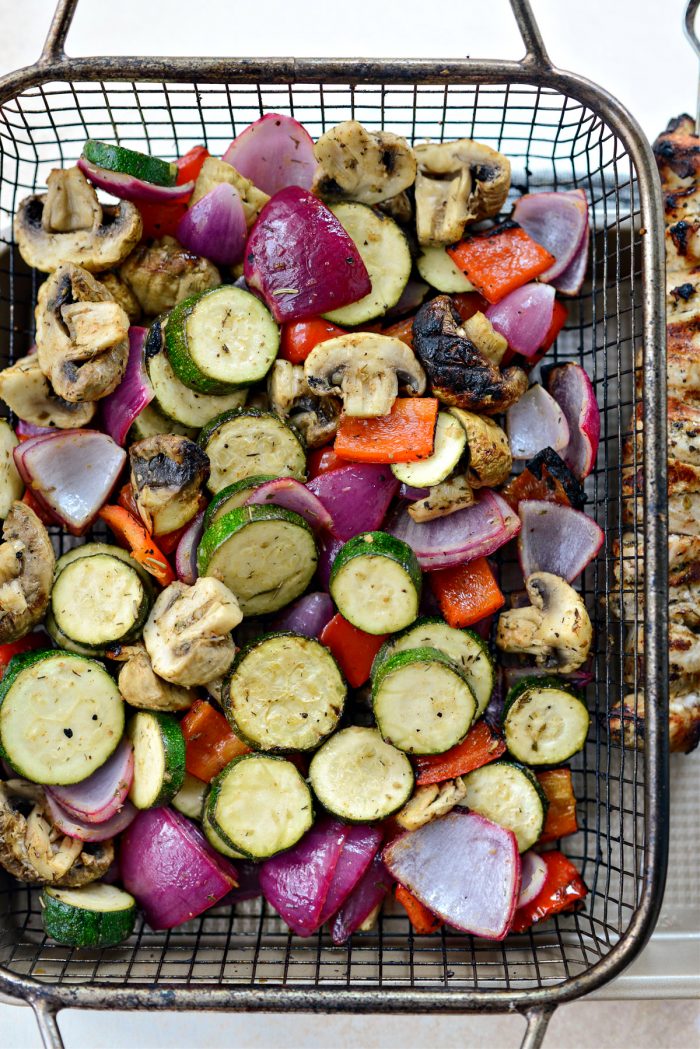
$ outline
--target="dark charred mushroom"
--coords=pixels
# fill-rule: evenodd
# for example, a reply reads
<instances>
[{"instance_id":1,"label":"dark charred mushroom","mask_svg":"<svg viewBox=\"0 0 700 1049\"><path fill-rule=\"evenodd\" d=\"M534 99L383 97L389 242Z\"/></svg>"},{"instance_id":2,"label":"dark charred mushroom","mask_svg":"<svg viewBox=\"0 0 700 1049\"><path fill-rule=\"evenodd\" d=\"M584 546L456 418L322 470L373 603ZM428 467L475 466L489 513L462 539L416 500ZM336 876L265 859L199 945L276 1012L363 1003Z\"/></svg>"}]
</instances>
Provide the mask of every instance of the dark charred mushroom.
<instances>
[{"instance_id":1,"label":"dark charred mushroom","mask_svg":"<svg viewBox=\"0 0 700 1049\"><path fill-rule=\"evenodd\" d=\"M355 201L372 205L395 198L414 183L416 176L416 158L406 140L389 132L382 131L370 132L357 121L349 120L341 123L321 136L313 149L319 164L311 191L324 198L333 201Z\"/></svg>"},{"instance_id":2,"label":"dark charred mushroom","mask_svg":"<svg viewBox=\"0 0 700 1049\"><path fill-rule=\"evenodd\" d=\"M42 620L47 608L53 579L55 560L53 548L46 529L35 513L25 503L16 501L12 505L2 529L3 541L0 545L0 643L7 643L23 636Z\"/></svg>"},{"instance_id":3,"label":"dark charred mushroom","mask_svg":"<svg viewBox=\"0 0 700 1049\"><path fill-rule=\"evenodd\" d=\"M209 474L209 460L206 454L197 444L186 437L173 434L161 434L141 440L132 445L129 452L132 484L137 508L146 527L153 535L162 535L179 529L196 514L200 504L201 487Z\"/></svg>"},{"instance_id":4,"label":"dark charred mushroom","mask_svg":"<svg viewBox=\"0 0 700 1049\"><path fill-rule=\"evenodd\" d=\"M94 402L69 402L56 395L40 366L37 353L18 360L14 365L0 372L0 397L20 419L38 426L64 428L78 428L86 426L93 417L96 407Z\"/></svg>"},{"instance_id":5,"label":"dark charred mushroom","mask_svg":"<svg viewBox=\"0 0 700 1049\"><path fill-rule=\"evenodd\" d=\"M413 327L413 345L417 356L427 373L433 393L444 403L470 411L489 415L503 412L520 398L529 386L525 371L517 367L506 368L503 372L483 355L466 335L460 317L448 296L440 295L423 305L417 313Z\"/></svg>"},{"instance_id":6,"label":"dark charred mushroom","mask_svg":"<svg viewBox=\"0 0 700 1049\"><path fill-rule=\"evenodd\" d=\"M146 316L153 316L170 310L180 301L221 284L221 277L215 265L208 260L185 249L173 237L165 236L157 240L141 244L122 265L119 275L133 294Z\"/></svg>"},{"instance_id":7,"label":"dark charred mushroom","mask_svg":"<svg viewBox=\"0 0 700 1049\"><path fill-rule=\"evenodd\" d=\"M336 397L317 397L307 384L303 367L281 359L275 362L268 378L268 392L270 403L274 411L284 419L288 419L303 434L307 447L312 448L320 447L328 443L336 433L339 424L341 412L341 403Z\"/></svg>"}]
</instances>

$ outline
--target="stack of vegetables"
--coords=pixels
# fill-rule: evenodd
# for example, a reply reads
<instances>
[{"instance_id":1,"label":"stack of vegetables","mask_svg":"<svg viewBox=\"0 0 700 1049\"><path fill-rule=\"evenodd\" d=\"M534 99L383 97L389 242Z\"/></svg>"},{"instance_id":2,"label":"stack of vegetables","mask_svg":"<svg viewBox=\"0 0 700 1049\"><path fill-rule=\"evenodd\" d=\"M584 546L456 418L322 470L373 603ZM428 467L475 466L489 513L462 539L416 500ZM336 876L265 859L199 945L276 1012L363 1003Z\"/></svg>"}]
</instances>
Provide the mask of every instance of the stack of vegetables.
<instances>
[{"instance_id":1,"label":"stack of vegetables","mask_svg":"<svg viewBox=\"0 0 700 1049\"><path fill-rule=\"evenodd\" d=\"M496 940L582 904L587 890L576 867L551 845L578 830L570 760L585 744L590 721L583 693L593 626L574 583L599 550L603 533L584 509L583 481L595 465L600 423L593 386L574 362L536 368L566 322L563 297L579 292L589 251L587 205L582 191L523 195L504 219L511 178L507 157L473 141L416 145L348 120L313 142L296 120L271 113L243 131L219 160L199 146L175 163L90 139L76 168L50 172L47 192L21 202L14 225L25 261L49 274L38 295L35 350L0 374L0 392L17 422L3 425L0 734L0 863L17 878L40 883L47 935L72 946L107 946L130 935L139 908L153 929L171 928L213 907L263 895L296 935L309 936L328 923L336 945L372 926L382 906L395 897L419 934L447 926ZM493 556L516 541L523 580L507 609ZM95 524L114 540L80 542L56 560L46 527L84 538ZM101 204L95 186L119 201Z\"/></svg>"}]
</instances>

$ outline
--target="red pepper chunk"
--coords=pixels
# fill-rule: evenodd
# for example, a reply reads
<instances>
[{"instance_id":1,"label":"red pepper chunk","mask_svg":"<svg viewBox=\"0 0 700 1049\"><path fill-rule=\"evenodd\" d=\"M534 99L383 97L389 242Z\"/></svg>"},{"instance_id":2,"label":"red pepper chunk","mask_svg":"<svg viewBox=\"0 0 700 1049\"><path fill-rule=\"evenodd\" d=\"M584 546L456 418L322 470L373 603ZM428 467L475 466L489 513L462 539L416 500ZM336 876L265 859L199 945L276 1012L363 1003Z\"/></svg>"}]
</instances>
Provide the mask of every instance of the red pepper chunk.
<instances>
[{"instance_id":1,"label":"red pepper chunk","mask_svg":"<svg viewBox=\"0 0 700 1049\"><path fill-rule=\"evenodd\" d=\"M181 722L181 727L186 747L186 769L192 775L205 782L209 782L230 762L235 758L249 752L249 748L233 733L225 717L208 702L204 700L196 700Z\"/></svg>"},{"instance_id":2,"label":"red pepper chunk","mask_svg":"<svg viewBox=\"0 0 700 1049\"><path fill-rule=\"evenodd\" d=\"M497 303L508 294L544 273L555 261L554 256L527 234L525 230L511 220L493 228L466 238L453 248L448 248L448 253L458 267L489 303Z\"/></svg>"},{"instance_id":3,"label":"red pepper chunk","mask_svg":"<svg viewBox=\"0 0 700 1049\"><path fill-rule=\"evenodd\" d=\"M50 642L48 637L43 633L31 633L17 640L0 645L0 679L1 679L11 659L15 656L31 651L50 647Z\"/></svg>"},{"instance_id":4,"label":"red pepper chunk","mask_svg":"<svg viewBox=\"0 0 700 1049\"><path fill-rule=\"evenodd\" d=\"M320 318L284 323L282 326L279 356L293 364L302 364L316 346L323 342L339 336L345 334L345 330Z\"/></svg>"},{"instance_id":5,"label":"red pepper chunk","mask_svg":"<svg viewBox=\"0 0 700 1049\"><path fill-rule=\"evenodd\" d=\"M143 221L143 236L148 239L166 236L175 236L179 222L187 210L187 203L183 202L159 204L155 203L142 202L138 205ZM197 178L205 161L209 155L207 150L202 144L194 147L175 162L178 169L175 185L182 185Z\"/></svg>"},{"instance_id":6,"label":"red pepper chunk","mask_svg":"<svg viewBox=\"0 0 700 1049\"><path fill-rule=\"evenodd\" d=\"M338 663L349 685L354 688L360 687L368 680L374 658L386 639L386 635L371 635L355 627L338 613L333 617L320 634L319 641L328 647Z\"/></svg>"},{"instance_id":7,"label":"red pepper chunk","mask_svg":"<svg viewBox=\"0 0 700 1049\"><path fill-rule=\"evenodd\" d=\"M511 933L522 933L533 925L570 909L587 895L588 890L577 869L561 852L551 851L541 854L547 868L546 880L541 891L531 902L516 910L511 929Z\"/></svg>"},{"instance_id":8,"label":"red pepper chunk","mask_svg":"<svg viewBox=\"0 0 700 1049\"><path fill-rule=\"evenodd\" d=\"M395 899L405 908L415 934L426 935L436 932L443 924L442 920L438 917L407 889L398 883L395 890Z\"/></svg>"},{"instance_id":9,"label":"red pepper chunk","mask_svg":"<svg viewBox=\"0 0 700 1049\"><path fill-rule=\"evenodd\" d=\"M197 145L192 148L175 162L178 170L176 181L176 185L183 185L188 182L196 180L200 173L205 161L209 156L207 148L202 145Z\"/></svg>"},{"instance_id":10,"label":"red pepper chunk","mask_svg":"<svg viewBox=\"0 0 700 1049\"><path fill-rule=\"evenodd\" d=\"M538 781L547 798L548 804L546 819L538 844L548 843L577 832L578 828L576 809L576 800L573 790L571 769L566 768L551 769L536 773Z\"/></svg>"},{"instance_id":11,"label":"red pepper chunk","mask_svg":"<svg viewBox=\"0 0 700 1049\"><path fill-rule=\"evenodd\" d=\"M484 720L480 719L469 732L463 741L441 755L429 755L416 758L415 763L417 775L416 783L420 786L434 784L467 774L501 757L505 752L506 746L501 736Z\"/></svg>"}]
</instances>

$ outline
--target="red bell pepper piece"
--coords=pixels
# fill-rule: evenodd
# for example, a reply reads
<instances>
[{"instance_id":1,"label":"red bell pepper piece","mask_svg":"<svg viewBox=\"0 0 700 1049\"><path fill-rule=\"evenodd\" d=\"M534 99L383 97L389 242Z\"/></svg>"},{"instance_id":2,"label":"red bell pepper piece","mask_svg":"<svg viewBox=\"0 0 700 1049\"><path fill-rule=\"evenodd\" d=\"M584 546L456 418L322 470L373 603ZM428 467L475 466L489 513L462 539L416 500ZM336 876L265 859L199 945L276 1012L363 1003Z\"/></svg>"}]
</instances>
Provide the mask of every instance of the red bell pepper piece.
<instances>
[{"instance_id":1,"label":"red bell pepper piece","mask_svg":"<svg viewBox=\"0 0 700 1049\"><path fill-rule=\"evenodd\" d=\"M430 573L430 583L443 615L449 625L456 628L471 626L500 609L505 603L505 598L498 585L492 570L486 559L482 557L458 566L438 570Z\"/></svg>"},{"instance_id":2,"label":"red bell pepper piece","mask_svg":"<svg viewBox=\"0 0 700 1049\"><path fill-rule=\"evenodd\" d=\"M446 249L451 258L489 303L496 303L508 294L544 273L555 261L554 257L515 223L509 221L493 228L466 238L454 247Z\"/></svg>"},{"instance_id":3,"label":"red bell pepper piece","mask_svg":"<svg viewBox=\"0 0 700 1049\"><path fill-rule=\"evenodd\" d=\"M31 651L51 647L47 635L43 633L30 633L19 639L0 645L0 679L1 679L11 659L15 656Z\"/></svg>"},{"instance_id":4,"label":"red bell pepper piece","mask_svg":"<svg viewBox=\"0 0 700 1049\"><path fill-rule=\"evenodd\" d=\"M234 758L250 752L249 748L234 734L224 716L205 700L197 700L185 715L180 724L186 747L186 768L188 772L204 782L209 782Z\"/></svg>"},{"instance_id":5,"label":"red bell pepper piece","mask_svg":"<svg viewBox=\"0 0 700 1049\"><path fill-rule=\"evenodd\" d=\"M395 891L395 898L405 909L415 933L421 935L434 933L443 925L443 921L439 918L407 889L403 885L397 884Z\"/></svg>"},{"instance_id":6,"label":"red bell pepper piece","mask_svg":"<svg viewBox=\"0 0 700 1049\"><path fill-rule=\"evenodd\" d=\"M337 455L332 446L328 446L312 451L307 457L309 480L324 473L333 471L349 464L349 460L344 459Z\"/></svg>"},{"instance_id":7,"label":"red bell pepper piece","mask_svg":"<svg viewBox=\"0 0 700 1049\"><path fill-rule=\"evenodd\" d=\"M463 324L478 312L485 312L488 307L489 303L482 295L477 292L468 292L464 293L457 293L451 296L452 304L459 314Z\"/></svg>"},{"instance_id":8,"label":"red bell pepper piece","mask_svg":"<svg viewBox=\"0 0 700 1049\"><path fill-rule=\"evenodd\" d=\"M380 329L380 333L386 336L395 338L403 342L411 348L413 348L413 327L414 317L413 316L401 320L385 329Z\"/></svg>"},{"instance_id":9,"label":"red bell pepper piece","mask_svg":"<svg viewBox=\"0 0 700 1049\"><path fill-rule=\"evenodd\" d=\"M168 235L175 236L178 224L187 209L187 202L160 204L142 202L138 205L143 221L143 236L148 239L157 238ZM181 185L197 179L205 159L209 156L207 149L202 145L194 147L175 162L178 169L176 184Z\"/></svg>"},{"instance_id":10,"label":"red bell pepper piece","mask_svg":"<svg viewBox=\"0 0 700 1049\"><path fill-rule=\"evenodd\" d=\"M374 418L362 418L343 416L335 438L334 449L341 456L352 461L377 463L411 462L430 457L433 451L438 402L435 398L424 397L420 398L396 398L389 414Z\"/></svg>"},{"instance_id":11,"label":"red bell pepper piece","mask_svg":"<svg viewBox=\"0 0 700 1049\"><path fill-rule=\"evenodd\" d=\"M534 924L548 919L559 913L573 909L575 904L587 896L588 890L576 867L560 851L549 851L541 855L547 867L546 880L541 891L531 902L516 910L510 932L517 933L525 931Z\"/></svg>"},{"instance_id":12,"label":"red bell pepper piece","mask_svg":"<svg viewBox=\"0 0 700 1049\"><path fill-rule=\"evenodd\" d=\"M437 783L467 774L501 757L506 752L506 745L501 736L484 720L480 719L469 732L463 741L441 755L431 755L416 757L415 762L417 776L416 783L421 786Z\"/></svg>"},{"instance_id":13,"label":"red bell pepper piece","mask_svg":"<svg viewBox=\"0 0 700 1049\"><path fill-rule=\"evenodd\" d=\"M55 517L35 498L30 489L26 489L21 501L30 507L34 512L44 525L54 525L61 522Z\"/></svg>"},{"instance_id":14,"label":"red bell pepper piece","mask_svg":"<svg viewBox=\"0 0 700 1049\"><path fill-rule=\"evenodd\" d=\"M548 808L543 831L537 844L547 843L577 832L578 828L576 809L576 799L573 791L571 770L567 768L557 768L536 773L538 781L548 800Z\"/></svg>"},{"instance_id":15,"label":"red bell pepper piece","mask_svg":"<svg viewBox=\"0 0 700 1049\"><path fill-rule=\"evenodd\" d=\"M372 635L360 630L347 621L339 612L326 624L318 639L331 650L350 686L356 688L364 684L369 678L373 661L385 640L387 635Z\"/></svg>"},{"instance_id":16,"label":"red bell pepper piece","mask_svg":"<svg viewBox=\"0 0 700 1049\"><path fill-rule=\"evenodd\" d=\"M303 363L315 347L321 343L346 333L344 329L320 318L285 323L282 325L280 349L279 356L295 365Z\"/></svg>"},{"instance_id":17,"label":"red bell pepper piece","mask_svg":"<svg viewBox=\"0 0 700 1049\"><path fill-rule=\"evenodd\" d=\"M175 581L176 576L163 553L155 543L151 534L145 528L140 521L121 505L106 505L100 510L98 515L110 528L117 538L123 542L130 550L131 555L164 587Z\"/></svg>"},{"instance_id":18,"label":"red bell pepper piece","mask_svg":"<svg viewBox=\"0 0 700 1049\"><path fill-rule=\"evenodd\" d=\"M207 148L202 145L197 145L192 148L175 162L178 170L176 181L176 185L183 185L190 181L195 181L198 177L205 161L209 156Z\"/></svg>"}]
</instances>

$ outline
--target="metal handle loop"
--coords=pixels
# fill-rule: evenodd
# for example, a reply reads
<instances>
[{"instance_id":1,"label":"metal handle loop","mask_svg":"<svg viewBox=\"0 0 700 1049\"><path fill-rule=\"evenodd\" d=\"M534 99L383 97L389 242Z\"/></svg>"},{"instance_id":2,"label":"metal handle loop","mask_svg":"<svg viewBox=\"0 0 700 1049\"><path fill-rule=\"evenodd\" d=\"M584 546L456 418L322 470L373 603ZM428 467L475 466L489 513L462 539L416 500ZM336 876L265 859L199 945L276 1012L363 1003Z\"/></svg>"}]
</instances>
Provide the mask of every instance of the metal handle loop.
<instances>
[{"instance_id":1,"label":"metal handle loop","mask_svg":"<svg viewBox=\"0 0 700 1049\"><path fill-rule=\"evenodd\" d=\"M536 19L531 7L530 0L510 0L510 5L526 50L526 55L520 64L535 67L542 70L551 70L553 66L548 54ZM696 5L700 0L696 0Z\"/></svg>"},{"instance_id":2,"label":"metal handle loop","mask_svg":"<svg viewBox=\"0 0 700 1049\"><path fill-rule=\"evenodd\" d=\"M527 1022L527 1028L521 1043L521 1049L540 1049L544 1040L549 1022L555 1010L555 1005L538 1007L524 1011L523 1015Z\"/></svg>"},{"instance_id":3,"label":"metal handle loop","mask_svg":"<svg viewBox=\"0 0 700 1049\"><path fill-rule=\"evenodd\" d=\"M41 1037L43 1049L64 1049L64 1045L57 1021L57 1007L54 1003L43 998L30 999Z\"/></svg>"},{"instance_id":4,"label":"metal handle loop","mask_svg":"<svg viewBox=\"0 0 700 1049\"><path fill-rule=\"evenodd\" d=\"M700 40L696 32L695 26L697 10L700 5L700 0L689 0L686 10L684 22L684 27L686 36L697 56L700 60ZM700 127L700 79L699 77L696 110L696 133Z\"/></svg>"},{"instance_id":5,"label":"metal handle loop","mask_svg":"<svg viewBox=\"0 0 700 1049\"><path fill-rule=\"evenodd\" d=\"M40 64L59 59L65 56L65 41L73 19L79 0L58 0L52 20L39 61Z\"/></svg>"}]
</instances>

